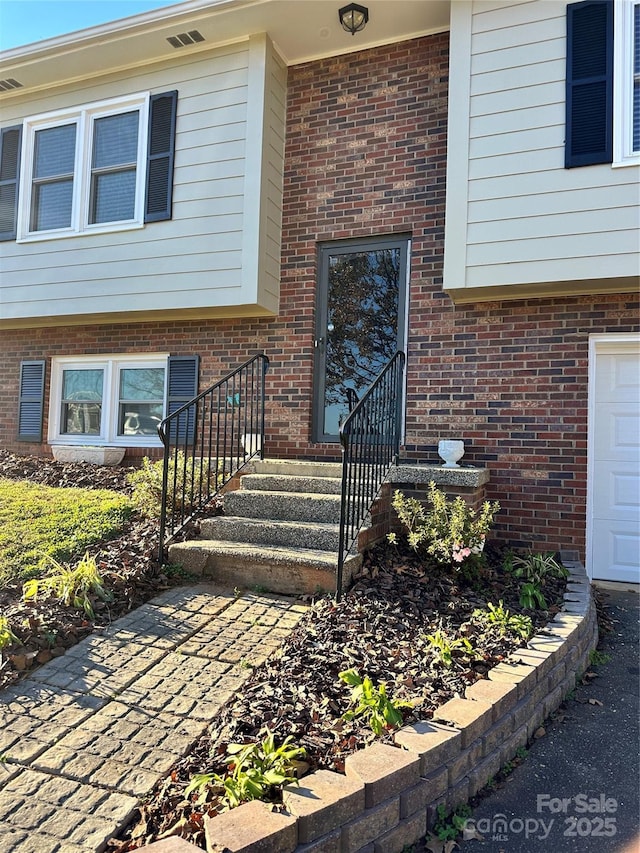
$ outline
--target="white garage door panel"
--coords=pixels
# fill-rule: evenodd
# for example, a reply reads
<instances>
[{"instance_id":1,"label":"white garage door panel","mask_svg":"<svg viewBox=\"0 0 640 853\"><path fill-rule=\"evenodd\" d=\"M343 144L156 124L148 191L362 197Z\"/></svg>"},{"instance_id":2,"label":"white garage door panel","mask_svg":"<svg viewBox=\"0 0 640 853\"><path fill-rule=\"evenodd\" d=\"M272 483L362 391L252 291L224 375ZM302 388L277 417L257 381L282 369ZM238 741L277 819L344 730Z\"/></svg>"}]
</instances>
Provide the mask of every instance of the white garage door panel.
<instances>
[{"instance_id":1,"label":"white garage door panel","mask_svg":"<svg viewBox=\"0 0 640 853\"><path fill-rule=\"evenodd\" d=\"M588 557L589 571L594 579L640 583L640 358L639 341L612 337L605 341L596 341L592 353L595 370L590 387L591 425L590 430L590 544Z\"/></svg>"},{"instance_id":2,"label":"white garage door panel","mask_svg":"<svg viewBox=\"0 0 640 853\"><path fill-rule=\"evenodd\" d=\"M594 567L593 578L635 583L640 582L640 571L638 567L638 549L640 534L636 527L635 533L624 530L617 525L612 526L609 521L597 522L594 526Z\"/></svg>"},{"instance_id":3,"label":"white garage door panel","mask_svg":"<svg viewBox=\"0 0 640 853\"><path fill-rule=\"evenodd\" d=\"M599 354L598 356L595 392L598 403L613 402L624 402L632 398L638 399L640 395L640 373L638 369L638 352L630 348L629 353Z\"/></svg>"},{"instance_id":4,"label":"white garage door panel","mask_svg":"<svg viewBox=\"0 0 640 853\"><path fill-rule=\"evenodd\" d=\"M608 459L625 461L632 464L637 460L640 452L640 405L637 414L630 410L633 400L622 403L612 403L596 406L596 431L594 445L594 456L596 460Z\"/></svg>"},{"instance_id":5,"label":"white garage door panel","mask_svg":"<svg viewBox=\"0 0 640 853\"><path fill-rule=\"evenodd\" d=\"M594 489L593 506L595 517L603 519L608 518L614 521L629 521L637 523L640 513L640 478L636 473L621 465L613 466L608 462L597 462L594 468Z\"/></svg>"}]
</instances>

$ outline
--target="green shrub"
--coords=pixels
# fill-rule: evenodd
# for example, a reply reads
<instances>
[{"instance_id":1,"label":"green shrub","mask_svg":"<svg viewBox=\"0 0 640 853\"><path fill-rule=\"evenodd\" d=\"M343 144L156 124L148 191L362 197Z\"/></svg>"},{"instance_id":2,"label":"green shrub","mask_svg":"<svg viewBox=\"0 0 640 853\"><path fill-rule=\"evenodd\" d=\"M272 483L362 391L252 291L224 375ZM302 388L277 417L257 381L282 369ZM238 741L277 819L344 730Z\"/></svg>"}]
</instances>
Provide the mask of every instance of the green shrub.
<instances>
[{"instance_id":1,"label":"green shrub","mask_svg":"<svg viewBox=\"0 0 640 853\"><path fill-rule=\"evenodd\" d=\"M185 458L184 452L180 451L169 460L168 480L169 492L174 489L176 496L174 511L181 511L183 507L182 497L184 488L184 507L188 510L194 502L207 495L215 493L223 481L223 475L211 470L207 461L199 458ZM163 460L152 461L146 456L140 468L128 475L127 483L134 488L131 498L138 511L150 518L159 518L161 510L163 475Z\"/></svg>"},{"instance_id":2,"label":"green shrub","mask_svg":"<svg viewBox=\"0 0 640 853\"><path fill-rule=\"evenodd\" d=\"M91 544L117 536L132 513L132 504L126 496L111 491L74 488L56 488L22 481L0 480L0 587L15 581L19 582L45 574L50 557L60 562L68 562L81 556Z\"/></svg>"},{"instance_id":3,"label":"green shrub","mask_svg":"<svg viewBox=\"0 0 640 853\"><path fill-rule=\"evenodd\" d=\"M485 502L478 513L466 504L463 498L459 496L450 501L432 480L428 488L429 509L415 498L407 498L399 490L395 492L392 504L400 520L407 532L409 545L415 550L422 548L438 562L446 566L460 567L462 563L479 555L484 547L486 536L500 507L498 503Z\"/></svg>"}]
</instances>

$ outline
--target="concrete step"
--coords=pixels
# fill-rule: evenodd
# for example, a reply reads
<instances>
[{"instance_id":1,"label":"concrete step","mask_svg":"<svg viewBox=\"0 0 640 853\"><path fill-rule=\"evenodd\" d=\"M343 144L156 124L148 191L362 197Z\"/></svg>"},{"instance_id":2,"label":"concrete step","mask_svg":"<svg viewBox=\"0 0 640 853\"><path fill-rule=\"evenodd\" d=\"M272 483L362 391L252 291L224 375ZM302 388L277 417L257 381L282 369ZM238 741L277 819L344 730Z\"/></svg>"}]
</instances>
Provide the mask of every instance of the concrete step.
<instances>
[{"instance_id":1,"label":"concrete step","mask_svg":"<svg viewBox=\"0 0 640 853\"><path fill-rule=\"evenodd\" d=\"M241 489L248 489L254 491L265 491L293 493L341 494L342 479L328 476L307 476L283 474L256 473L244 475L241 479Z\"/></svg>"},{"instance_id":2,"label":"concrete step","mask_svg":"<svg viewBox=\"0 0 640 853\"><path fill-rule=\"evenodd\" d=\"M259 588L279 593L311 595L335 591L336 582L337 556L323 551L300 548L294 550L282 547L254 545L250 543L230 542L218 540L192 540L171 545L169 549L169 561L181 564L184 569L194 574L209 577L222 584L247 588ZM362 563L362 555L354 555L345 560L343 583L345 589L349 584L352 576Z\"/></svg>"},{"instance_id":3,"label":"concrete step","mask_svg":"<svg viewBox=\"0 0 640 853\"><path fill-rule=\"evenodd\" d=\"M337 553L339 545L339 524L324 524L296 521L242 518L231 516L219 516L202 520L200 538L278 546L307 548Z\"/></svg>"},{"instance_id":4,"label":"concrete step","mask_svg":"<svg viewBox=\"0 0 640 853\"><path fill-rule=\"evenodd\" d=\"M264 460L254 460L251 464L251 471L260 474L270 474L309 477L319 477L342 478L342 463L317 462L302 460L290 460L266 459Z\"/></svg>"},{"instance_id":5,"label":"concrete step","mask_svg":"<svg viewBox=\"0 0 640 853\"><path fill-rule=\"evenodd\" d=\"M241 489L225 494L223 503L225 515L256 519L264 519L339 524L341 500L340 495L330 495L304 492L290 494L282 492L260 491L262 492Z\"/></svg>"}]
</instances>

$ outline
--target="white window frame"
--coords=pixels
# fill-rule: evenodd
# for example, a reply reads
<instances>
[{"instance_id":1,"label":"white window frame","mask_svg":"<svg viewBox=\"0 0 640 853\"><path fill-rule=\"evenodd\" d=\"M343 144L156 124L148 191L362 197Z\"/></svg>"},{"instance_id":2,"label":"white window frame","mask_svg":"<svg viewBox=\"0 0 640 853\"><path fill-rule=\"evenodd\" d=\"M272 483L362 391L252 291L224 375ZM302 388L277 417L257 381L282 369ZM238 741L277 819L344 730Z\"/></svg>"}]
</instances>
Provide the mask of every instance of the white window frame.
<instances>
[{"instance_id":1,"label":"white window frame","mask_svg":"<svg viewBox=\"0 0 640 853\"><path fill-rule=\"evenodd\" d=\"M155 353L140 355L123 354L91 356L65 356L52 358L49 403L48 434L48 442L55 445L84 446L157 447L163 446L158 436L150 435L118 435L119 383L119 374L121 369L132 368L162 368L166 372L163 393L163 417L166 417L166 407L169 354ZM61 433L61 412L63 371L67 369L104 369L104 387L101 418L101 430L99 435L71 435Z\"/></svg>"},{"instance_id":2,"label":"white window frame","mask_svg":"<svg viewBox=\"0 0 640 853\"><path fill-rule=\"evenodd\" d=\"M640 165L640 151L633 151L633 101L634 75L633 71L634 7L640 6L640 0L617 0L614 4L614 70L613 113L614 117L613 136L613 167Z\"/></svg>"},{"instance_id":3,"label":"white window frame","mask_svg":"<svg viewBox=\"0 0 640 853\"><path fill-rule=\"evenodd\" d=\"M107 233L142 228L144 224L144 213L149 102L149 92L97 102L79 107L47 113L27 118L23 123L22 164L19 195L20 201L17 228L17 242L30 242L71 237L81 234ZM93 129L96 119L133 111L139 110L139 120L134 217L128 220L93 224L89 223ZM39 231L30 231L35 140L37 131L57 127L66 124L76 124L76 142L71 223L69 227Z\"/></svg>"}]
</instances>

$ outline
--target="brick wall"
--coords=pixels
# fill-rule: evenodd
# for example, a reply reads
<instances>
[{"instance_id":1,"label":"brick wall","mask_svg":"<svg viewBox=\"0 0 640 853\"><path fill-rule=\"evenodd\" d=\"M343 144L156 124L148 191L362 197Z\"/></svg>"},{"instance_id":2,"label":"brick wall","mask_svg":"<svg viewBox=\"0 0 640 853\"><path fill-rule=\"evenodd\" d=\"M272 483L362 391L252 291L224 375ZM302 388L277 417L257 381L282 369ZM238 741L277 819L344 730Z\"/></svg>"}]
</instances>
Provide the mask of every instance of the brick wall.
<instances>
[{"instance_id":1,"label":"brick wall","mask_svg":"<svg viewBox=\"0 0 640 853\"><path fill-rule=\"evenodd\" d=\"M638 328L639 298L629 295L592 296L455 306L442 291L446 149L448 34L441 34L290 68L285 175L281 299L278 319L135 324L6 331L0 337L0 445L21 452L42 452L48 448L15 443L19 359L68 354L160 351L200 354L202 388L255 352L264 350L272 362L268 377L267 453L274 456L338 458L335 445L310 445L317 242L395 233L412 235L409 313L406 458L438 464L437 439L464 437L467 449L463 462L489 467L491 477L486 496L503 504L498 527L510 544L539 548L584 548L586 473L588 335L594 333L630 331Z\"/></svg>"}]
</instances>

